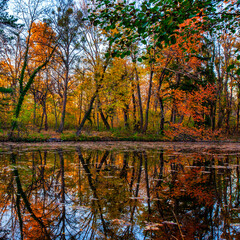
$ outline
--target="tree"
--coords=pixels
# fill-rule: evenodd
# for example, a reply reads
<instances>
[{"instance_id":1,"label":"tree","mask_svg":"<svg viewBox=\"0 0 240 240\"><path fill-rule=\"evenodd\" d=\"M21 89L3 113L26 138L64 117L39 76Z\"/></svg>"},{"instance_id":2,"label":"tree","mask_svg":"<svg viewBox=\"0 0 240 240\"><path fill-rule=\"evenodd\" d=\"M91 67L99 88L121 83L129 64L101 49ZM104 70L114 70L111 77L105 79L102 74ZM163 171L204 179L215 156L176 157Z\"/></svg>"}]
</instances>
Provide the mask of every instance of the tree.
<instances>
[{"instance_id":1,"label":"tree","mask_svg":"<svg viewBox=\"0 0 240 240\"><path fill-rule=\"evenodd\" d=\"M86 68L92 72L93 80L95 87L94 91L91 97L84 115L78 127L76 134L79 135L83 128L86 121L90 118L95 100L98 99L98 104L100 113L103 119L105 118L101 112L101 105L99 102L99 92L102 87L106 72L110 63L112 58L110 53L111 53L112 44L108 41L106 41L107 36L113 34L111 31L107 32L102 30L95 26L86 18L84 24L84 29L85 29L83 37L82 46L84 53L85 61L82 62L87 65ZM107 122L103 120L106 126L107 126Z\"/></svg>"},{"instance_id":2,"label":"tree","mask_svg":"<svg viewBox=\"0 0 240 240\"><path fill-rule=\"evenodd\" d=\"M200 13L202 8L213 5L206 1L193 1L182 1L178 4L174 1L153 1L144 1L140 3L136 3L134 2L129 4L125 1L118 2L112 1L97 1L98 5L89 18L93 23L94 25L98 25L106 31L113 30L115 29L115 34L109 36L108 39L113 46L112 56L124 57L131 54L136 54L139 50L131 51L134 45L139 43L140 49L142 49L142 56L132 60L134 61L138 60L140 63L144 59L148 63L149 69L149 81L148 94L145 112L145 121L143 124L143 113L139 83L137 83L140 112L140 117L141 121L140 126L142 132L146 132L148 126L149 110L151 98L154 73L154 63L158 54L156 51L157 48L162 49L163 45L166 44L175 43L178 32L176 31L185 20L193 17ZM138 80L138 75L136 70L136 77Z\"/></svg>"},{"instance_id":3,"label":"tree","mask_svg":"<svg viewBox=\"0 0 240 240\"><path fill-rule=\"evenodd\" d=\"M13 29L18 27L18 25L16 23L17 19L12 16L8 16L10 15L5 11L7 10L7 6L8 0L0 0L0 10L1 8L0 17L0 32L1 44L4 44L6 43L6 41L10 36L11 35L7 34L7 29ZM12 89L4 87L0 87L0 92L3 93L11 93L12 91ZM0 44L0 46L1 48L2 46Z\"/></svg>"},{"instance_id":4,"label":"tree","mask_svg":"<svg viewBox=\"0 0 240 240\"><path fill-rule=\"evenodd\" d=\"M119 51L114 51L114 54L123 57L130 54L129 50L127 48L131 46L135 42L139 41L144 45L146 45L148 39L154 39L148 46L149 51L155 45L161 48L163 44L176 43L176 31L183 22L187 19L194 17L198 14L202 13L203 9L207 11L209 8L212 12L215 10L214 6L216 5L215 1L193 1L189 0L179 1L177 5L175 1L166 1L168 0L160 1L152 0L139 3L134 2L129 4L127 1L111 1L105 0L103 1L97 1L98 4L96 8L90 16L90 20L96 25L98 25L105 30L108 31L115 28L118 30L114 36L109 36L110 41L120 45L121 49L116 49ZM142 61L140 57L138 61Z\"/></svg>"},{"instance_id":5,"label":"tree","mask_svg":"<svg viewBox=\"0 0 240 240\"><path fill-rule=\"evenodd\" d=\"M10 114L11 110L11 95L13 91L13 90L11 87L9 79L8 68L7 64L3 61L1 61L0 64L0 87L0 119L1 128L5 128L9 125L9 121L6 119L9 119Z\"/></svg>"},{"instance_id":6,"label":"tree","mask_svg":"<svg viewBox=\"0 0 240 240\"><path fill-rule=\"evenodd\" d=\"M96 84L96 86L93 94L88 105L88 107L80 124L77 130L76 134L79 136L86 121L90 116L92 111L93 105L99 93L100 88L101 90L103 79L104 81L105 74L111 58L110 57L110 53L99 67L98 71L94 72L94 80ZM107 52L110 52L111 50L111 44L108 48Z\"/></svg>"},{"instance_id":7,"label":"tree","mask_svg":"<svg viewBox=\"0 0 240 240\"><path fill-rule=\"evenodd\" d=\"M133 64L129 61L125 59L118 58L114 58L107 71L104 78L103 85L99 93L99 98L101 101L102 106L100 106L100 111L101 117L107 129L111 129L107 122L107 118L109 117L113 118L115 112L116 113L118 118L119 116L118 109L123 112L124 125L127 129L130 128L129 124L129 105L130 105L132 89L131 90L133 68ZM105 109L106 117L102 114Z\"/></svg>"},{"instance_id":8,"label":"tree","mask_svg":"<svg viewBox=\"0 0 240 240\"><path fill-rule=\"evenodd\" d=\"M32 40L33 32L33 28L34 24L43 14L43 7L41 6L42 2L40 1L30 1L26 2L22 2L18 5L22 7L21 8L23 19L27 28L27 33L25 45L25 49L22 60L20 76L19 74L18 78L19 94L15 110L14 111L14 117L12 123L12 129L10 134L10 138L12 135L14 130L16 129L18 120L21 110L24 99L30 88L33 83L36 76L48 63L53 55L56 49L57 45L55 34L52 30L48 28L44 29L45 33L42 35L46 38L46 42L39 42L33 39ZM30 53L31 45L30 46L31 41L36 42L34 43L46 46L47 43L48 50L45 53L43 61L37 62L35 66L30 73L26 80L27 69L29 68Z\"/></svg>"},{"instance_id":9,"label":"tree","mask_svg":"<svg viewBox=\"0 0 240 240\"><path fill-rule=\"evenodd\" d=\"M18 20L15 17L11 16L6 12L7 8L7 4L9 0L0 0L0 10L1 8L0 17L0 37L5 39L10 37L8 33L7 34L8 30L10 30L16 28L19 26L16 22Z\"/></svg>"},{"instance_id":10,"label":"tree","mask_svg":"<svg viewBox=\"0 0 240 240\"><path fill-rule=\"evenodd\" d=\"M62 63L63 73L63 95L62 106L61 121L57 132L62 132L64 128L64 124L66 112L66 109L68 94L69 83L71 79L71 72L75 62L77 58L77 51L79 51L79 42L82 23L82 19L83 13L78 9L77 9L72 0L60 0L57 5L57 12L55 18L53 20L54 28L57 33L59 37L59 41L57 51L57 53L60 58Z\"/></svg>"},{"instance_id":11,"label":"tree","mask_svg":"<svg viewBox=\"0 0 240 240\"><path fill-rule=\"evenodd\" d=\"M49 44L51 40L44 36L50 33L51 36L52 29L45 23L39 22L33 23L32 30L32 37L30 41L30 48L29 52L31 61L27 69L30 75L36 64L43 62L46 57L49 53L51 49L49 48ZM42 116L39 131L41 131L44 120L45 120L45 130L49 129L48 128L47 115L46 102L49 89L50 81L50 76L49 71L50 66L46 66L43 72L39 72L35 79L35 83L32 85L31 90L34 96L34 105L38 101L42 107ZM36 106L34 106L34 124L36 119ZM49 65L53 64L54 57L50 60Z\"/></svg>"}]
</instances>

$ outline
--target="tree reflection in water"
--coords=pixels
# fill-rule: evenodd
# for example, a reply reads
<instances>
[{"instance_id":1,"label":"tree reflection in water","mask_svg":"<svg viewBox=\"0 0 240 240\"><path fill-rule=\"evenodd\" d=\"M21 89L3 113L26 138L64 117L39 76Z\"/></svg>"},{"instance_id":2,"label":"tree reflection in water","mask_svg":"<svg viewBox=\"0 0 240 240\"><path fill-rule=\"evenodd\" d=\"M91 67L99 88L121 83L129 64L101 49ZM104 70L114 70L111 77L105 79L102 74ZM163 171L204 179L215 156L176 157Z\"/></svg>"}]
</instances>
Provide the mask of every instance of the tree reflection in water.
<instances>
[{"instance_id":1,"label":"tree reflection in water","mask_svg":"<svg viewBox=\"0 0 240 240\"><path fill-rule=\"evenodd\" d=\"M210 153L205 155L196 153L176 153L165 150L137 151L122 152L116 151L108 151L84 150L78 148L74 151L59 149L49 151L43 150L28 152L22 152L14 149L0 155L0 239L122 239L240 239L239 156L236 154L218 154Z\"/></svg>"}]
</instances>

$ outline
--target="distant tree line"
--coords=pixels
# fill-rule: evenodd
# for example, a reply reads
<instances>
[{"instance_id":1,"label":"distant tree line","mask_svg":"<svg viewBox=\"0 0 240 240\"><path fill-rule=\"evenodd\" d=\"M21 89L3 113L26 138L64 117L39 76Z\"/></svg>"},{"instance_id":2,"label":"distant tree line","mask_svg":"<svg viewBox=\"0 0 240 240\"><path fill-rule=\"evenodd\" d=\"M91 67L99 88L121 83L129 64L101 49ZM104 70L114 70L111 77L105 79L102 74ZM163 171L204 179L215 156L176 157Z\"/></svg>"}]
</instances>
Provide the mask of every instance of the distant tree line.
<instances>
[{"instance_id":1,"label":"distant tree line","mask_svg":"<svg viewBox=\"0 0 240 240\"><path fill-rule=\"evenodd\" d=\"M240 110L240 57L239 24L240 18L239 1L193 1L189 0L177 1L113 1L105 0L75 2L71 0L48 1L42 0L21 1L15 0L8 6L8 0L0 0L0 122L0 128L9 131L10 137L16 130L31 129L39 131L52 129L61 133L65 130L76 130L77 136L84 130L105 130L118 129L132 133L136 132L164 134L177 128L204 129L215 131L221 130L228 133L239 132Z\"/></svg>"}]
</instances>

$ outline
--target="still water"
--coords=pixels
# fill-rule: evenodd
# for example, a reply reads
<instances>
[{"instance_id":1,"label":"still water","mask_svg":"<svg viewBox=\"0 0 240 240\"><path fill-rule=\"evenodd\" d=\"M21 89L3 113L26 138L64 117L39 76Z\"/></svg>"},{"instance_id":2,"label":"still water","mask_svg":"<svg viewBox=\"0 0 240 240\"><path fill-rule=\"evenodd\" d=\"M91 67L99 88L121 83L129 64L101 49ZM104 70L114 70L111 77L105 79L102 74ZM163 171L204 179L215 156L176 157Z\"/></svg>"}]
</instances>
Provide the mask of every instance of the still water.
<instances>
[{"instance_id":1,"label":"still water","mask_svg":"<svg viewBox=\"0 0 240 240\"><path fill-rule=\"evenodd\" d=\"M115 240L156 239L240 239L240 199L239 195L240 185L239 179L240 167L240 153L185 151L175 151L161 148L148 150L99 150L83 149L79 147L69 149L58 147L50 150L42 149L26 150L12 149L0 153L0 239L30 239L34 240L55 239L111 239Z\"/></svg>"}]
</instances>

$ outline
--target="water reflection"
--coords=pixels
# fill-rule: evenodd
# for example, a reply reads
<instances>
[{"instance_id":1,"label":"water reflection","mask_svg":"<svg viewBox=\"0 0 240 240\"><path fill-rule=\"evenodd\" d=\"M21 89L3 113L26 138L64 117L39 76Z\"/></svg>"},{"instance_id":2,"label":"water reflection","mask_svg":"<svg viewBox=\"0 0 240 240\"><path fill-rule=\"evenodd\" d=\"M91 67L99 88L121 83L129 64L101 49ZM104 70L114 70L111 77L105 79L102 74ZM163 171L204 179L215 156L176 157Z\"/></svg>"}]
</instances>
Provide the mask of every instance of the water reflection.
<instances>
[{"instance_id":1,"label":"water reflection","mask_svg":"<svg viewBox=\"0 0 240 240\"><path fill-rule=\"evenodd\" d=\"M60 149L49 151L43 150L24 152L13 151L0 155L0 239L125 239L240 239L239 155L235 154L230 155L218 154L176 153L162 150L121 152L115 151L88 151L77 148L76 151L67 151Z\"/></svg>"}]
</instances>

